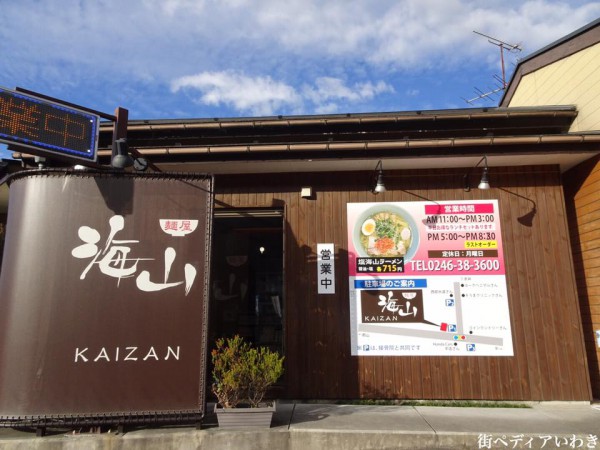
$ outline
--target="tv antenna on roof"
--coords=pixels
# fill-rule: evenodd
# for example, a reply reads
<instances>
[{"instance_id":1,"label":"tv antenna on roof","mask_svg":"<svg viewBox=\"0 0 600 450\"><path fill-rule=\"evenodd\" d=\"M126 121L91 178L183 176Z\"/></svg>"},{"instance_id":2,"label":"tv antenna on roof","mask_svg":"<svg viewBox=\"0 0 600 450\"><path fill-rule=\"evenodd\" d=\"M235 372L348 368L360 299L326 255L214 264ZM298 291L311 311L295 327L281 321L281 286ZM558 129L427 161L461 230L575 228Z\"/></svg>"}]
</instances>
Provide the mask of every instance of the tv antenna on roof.
<instances>
[{"instance_id":1,"label":"tv antenna on roof","mask_svg":"<svg viewBox=\"0 0 600 450\"><path fill-rule=\"evenodd\" d=\"M502 76L500 77L494 73L494 79L501 85L498 85L492 90L485 92L477 88L474 89L478 96L468 100L464 99L469 104L481 99L487 98L507 88L504 55L504 51L506 50L511 53L516 53L522 51L521 44L510 44L500 40L474 30L473 32L488 39L488 42L499 47L501 64Z\"/></svg>"}]
</instances>

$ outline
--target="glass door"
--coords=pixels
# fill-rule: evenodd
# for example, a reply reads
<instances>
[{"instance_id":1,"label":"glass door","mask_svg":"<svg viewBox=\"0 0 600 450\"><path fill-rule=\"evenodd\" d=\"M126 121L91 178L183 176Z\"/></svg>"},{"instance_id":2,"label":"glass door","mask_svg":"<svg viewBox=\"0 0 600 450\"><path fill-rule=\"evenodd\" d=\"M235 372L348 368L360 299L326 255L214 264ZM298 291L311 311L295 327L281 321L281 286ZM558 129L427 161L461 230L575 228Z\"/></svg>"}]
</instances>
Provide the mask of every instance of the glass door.
<instances>
[{"instance_id":1,"label":"glass door","mask_svg":"<svg viewBox=\"0 0 600 450\"><path fill-rule=\"evenodd\" d=\"M211 313L210 334L213 343L218 337L230 337L237 334L258 346L266 346L283 354L283 307L283 210L228 210L215 212L213 231L210 308Z\"/></svg>"}]
</instances>

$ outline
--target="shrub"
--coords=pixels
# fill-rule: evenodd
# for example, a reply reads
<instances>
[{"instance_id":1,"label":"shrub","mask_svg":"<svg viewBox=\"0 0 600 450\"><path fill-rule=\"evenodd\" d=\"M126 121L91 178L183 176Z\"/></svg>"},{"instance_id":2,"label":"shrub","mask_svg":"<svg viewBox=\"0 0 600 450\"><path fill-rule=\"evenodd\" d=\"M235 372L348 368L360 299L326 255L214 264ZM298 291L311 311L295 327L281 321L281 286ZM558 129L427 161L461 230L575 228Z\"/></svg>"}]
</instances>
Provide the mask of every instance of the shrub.
<instances>
[{"instance_id":1,"label":"shrub","mask_svg":"<svg viewBox=\"0 0 600 450\"><path fill-rule=\"evenodd\" d=\"M283 373L283 363L284 357L280 357L278 353L264 347L255 348L237 335L231 338L221 338L216 341L216 346L211 353L213 368L212 374L213 378L212 391L215 395L219 404L225 408L235 408L240 402L249 403L251 407L258 407L262 401L269 387L276 382Z\"/></svg>"}]
</instances>

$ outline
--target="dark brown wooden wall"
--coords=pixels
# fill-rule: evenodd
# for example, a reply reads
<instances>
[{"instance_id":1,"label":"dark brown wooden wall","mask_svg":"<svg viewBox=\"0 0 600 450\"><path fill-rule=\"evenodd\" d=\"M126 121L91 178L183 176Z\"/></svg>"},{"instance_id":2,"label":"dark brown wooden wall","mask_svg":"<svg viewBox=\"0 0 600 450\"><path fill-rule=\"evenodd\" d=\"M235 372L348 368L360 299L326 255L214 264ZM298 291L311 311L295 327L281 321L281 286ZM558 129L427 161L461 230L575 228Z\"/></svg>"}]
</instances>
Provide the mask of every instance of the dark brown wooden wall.
<instances>
[{"instance_id":1,"label":"dark brown wooden wall","mask_svg":"<svg viewBox=\"0 0 600 450\"><path fill-rule=\"evenodd\" d=\"M600 398L600 349L595 338L595 331L600 329L600 155L583 163L566 173L563 178L565 189L565 194L573 252L574 263L581 310L582 322L590 372L592 390L594 398Z\"/></svg>"},{"instance_id":2,"label":"dark brown wooden wall","mask_svg":"<svg viewBox=\"0 0 600 450\"><path fill-rule=\"evenodd\" d=\"M376 196L370 193L372 172L260 174L216 177L216 208L284 207L286 212L285 255L286 291L285 295L286 353L285 397L300 399L371 398L537 400L590 400L590 387L567 226L563 193L558 168L554 166L493 168L490 173L491 190L463 192L463 170L442 170L386 172L386 193ZM353 202L487 199L499 199L507 276L508 293L515 357L358 357L350 355L349 289L348 285L346 203ZM336 249L336 295L318 295L316 284L316 245L333 241ZM301 186L312 186L315 192L314 199L300 199ZM536 212L531 225L527 224L527 215L535 206Z\"/></svg>"}]
</instances>

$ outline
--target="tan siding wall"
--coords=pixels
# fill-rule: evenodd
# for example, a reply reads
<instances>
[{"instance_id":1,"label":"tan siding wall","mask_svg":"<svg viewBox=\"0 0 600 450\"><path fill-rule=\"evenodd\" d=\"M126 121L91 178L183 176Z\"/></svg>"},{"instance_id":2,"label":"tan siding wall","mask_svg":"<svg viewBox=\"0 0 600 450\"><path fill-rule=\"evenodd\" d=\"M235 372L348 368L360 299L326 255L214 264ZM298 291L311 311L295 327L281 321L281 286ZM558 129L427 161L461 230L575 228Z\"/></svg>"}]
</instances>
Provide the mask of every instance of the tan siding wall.
<instances>
[{"instance_id":1,"label":"tan siding wall","mask_svg":"<svg viewBox=\"0 0 600 450\"><path fill-rule=\"evenodd\" d=\"M592 389L595 398L600 398L600 349L595 338L595 331L600 329L600 155L564 173L565 187L565 193L574 258L585 343L588 357Z\"/></svg>"},{"instance_id":2,"label":"tan siding wall","mask_svg":"<svg viewBox=\"0 0 600 450\"><path fill-rule=\"evenodd\" d=\"M371 173L294 174L231 176L216 176L216 207L286 207L286 289L285 293L286 349L285 395L290 398L393 398L543 400L590 400L590 389L567 228L563 194L558 167L541 166L498 169L491 169L491 183L502 188L465 193L462 188L462 170L386 172L387 192L376 197L369 192ZM495 198L499 200L507 270L507 280L515 357L351 357L350 352L350 334L346 208L347 202L446 200L464 199ZM317 242L334 242L336 250L336 295L317 296L315 252ZM532 227L521 224L517 219L531 210L532 200L538 206ZM300 199L300 186L312 186L316 192L314 200Z\"/></svg>"},{"instance_id":3,"label":"tan siding wall","mask_svg":"<svg viewBox=\"0 0 600 450\"><path fill-rule=\"evenodd\" d=\"M524 76L517 87L509 105L510 107L527 106L564 105L575 104L579 112L570 131L575 132L600 130L600 43L541 68Z\"/></svg>"}]
</instances>

